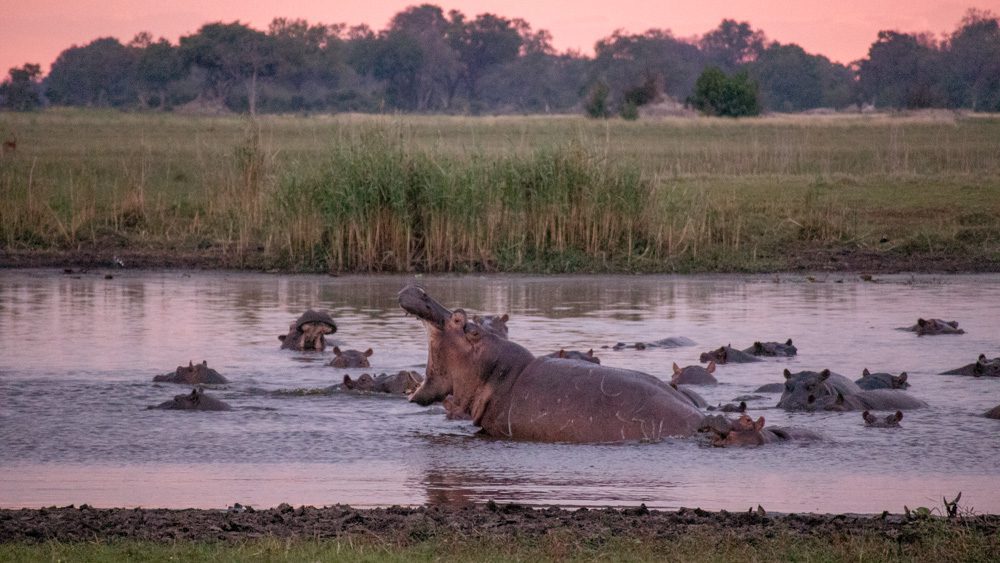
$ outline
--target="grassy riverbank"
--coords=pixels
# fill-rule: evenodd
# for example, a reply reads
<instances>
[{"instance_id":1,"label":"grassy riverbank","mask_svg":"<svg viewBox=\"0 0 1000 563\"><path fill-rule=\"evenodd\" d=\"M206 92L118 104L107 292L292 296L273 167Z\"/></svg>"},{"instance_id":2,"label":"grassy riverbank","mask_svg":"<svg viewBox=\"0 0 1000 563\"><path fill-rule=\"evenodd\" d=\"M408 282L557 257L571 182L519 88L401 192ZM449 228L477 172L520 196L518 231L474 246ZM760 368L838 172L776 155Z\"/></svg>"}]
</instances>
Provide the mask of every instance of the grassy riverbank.
<instances>
[{"instance_id":1,"label":"grassy riverbank","mask_svg":"<svg viewBox=\"0 0 1000 563\"><path fill-rule=\"evenodd\" d=\"M757 271L805 269L916 270L997 270L1000 257L1000 118L945 115L895 116L777 117L749 120L592 121L576 117L505 117L501 118L336 116L240 118L64 111L0 115L0 137L16 138L17 148L0 157L0 265L108 263L117 255L132 265L182 265L322 271L619 271L624 272Z\"/></svg>"},{"instance_id":2,"label":"grassy riverbank","mask_svg":"<svg viewBox=\"0 0 1000 563\"><path fill-rule=\"evenodd\" d=\"M675 561L994 561L1000 544L997 516L966 516L950 519L933 516L766 515L762 513L712 513L694 509L666 512L633 509L581 510L539 509L491 505L462 508L401 508L358 510L340 506L321 509L288 507L240 514L212 511L55 509L0 511L0 561L70 560L75 561L235 561L256 560L279 561L530 561L553 560Z\"/></svg>"}]
</instances>

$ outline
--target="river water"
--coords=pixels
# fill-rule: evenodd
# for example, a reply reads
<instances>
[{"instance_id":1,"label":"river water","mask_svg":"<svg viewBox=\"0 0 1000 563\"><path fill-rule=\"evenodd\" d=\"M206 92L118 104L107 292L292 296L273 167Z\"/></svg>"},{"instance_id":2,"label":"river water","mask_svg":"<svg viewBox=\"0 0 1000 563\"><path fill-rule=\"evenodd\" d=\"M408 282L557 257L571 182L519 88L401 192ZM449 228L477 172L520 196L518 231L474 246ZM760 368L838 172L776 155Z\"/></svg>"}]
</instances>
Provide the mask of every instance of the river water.
<instances>
[{"instance_id":1,"label":"river water","mask_svg":"<svg viewBox=\"0 0 1000 563\"><path fill-rule=\"evenodd\" d=\"M537 505L687 507L740 510L759 505L778 512L901 512L904 506L941 508L941 498L963 492L961 506L980 512L1000 512L1000 422L980 415L1000 402L1000 380L935 375L1000 351L1000 277L994 275L884 276L871 283L850 275L710 276L475 276L453 277L352 276L336 277L228 273L115 271L112 280L97 272L69 275L53 270L0 271L0 507L34 507L86 503L100 507L223 508L236 502L260 508L281 504L384 506L393 504L515 502ZM510 313L510 337L538 355L563 349L595 349L605 365L642 370L669 381L672 363L695 365L701 352L728 343L742 349L757 340L795 340L798 357L718 367L719 386L697 389L712 404L727 402L765 383L782 381L782 370L829 369L854 379L865 369L908 373L912 394L930 403L930 408L906 412L900 430L866 429L859 413L788 413L775 409L777 394L749 403L754 417L764 415L769 425L796 425L821 432L823 441L738 449L709 447L698 439L674 439L655 444L589 445L514 443L478 437L468 422L446 420L440 407L421 407L396 398L342 394L302 396L274 394L281 390L321 388L338 382L345 373L423 371L427 340L420 321L404 315L395 300L398 289L415 280L446 306L484 313ZM345 348L373 348L372 369L340 370L326 366L333 353L281 351L276 336L309 307L330 309L339 325L334 342ZM206 361L232 382L210 392L235 407L230 412L183 412L145 409L186 391L184 386L152 383L152 378L189 361ZM960 320L966 335L923 337L893 329L913 324L919 316ZM611 351L600 346L659 339L684 335L698 345L684 348Z\"/></svg>"}]
</instances>

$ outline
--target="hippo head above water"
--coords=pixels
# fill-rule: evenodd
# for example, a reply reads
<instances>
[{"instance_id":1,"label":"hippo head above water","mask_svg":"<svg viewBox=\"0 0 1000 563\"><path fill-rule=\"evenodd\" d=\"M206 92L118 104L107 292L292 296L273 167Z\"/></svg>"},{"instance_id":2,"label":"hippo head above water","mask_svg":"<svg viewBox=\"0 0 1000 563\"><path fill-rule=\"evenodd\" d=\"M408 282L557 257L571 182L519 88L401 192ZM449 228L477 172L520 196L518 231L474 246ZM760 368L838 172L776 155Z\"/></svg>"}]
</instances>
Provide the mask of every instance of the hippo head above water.
<instances>
[{"instance_id":1,"label":"hippo head above water","mask_svg":"<svg viewBox=\"0 0 1000 563\"><path fill-rule=\"evenodd\" d=\"M656 441L668 436L692 436L704 416L685 397L661 380L644 373L606 367L593 363L534 356L524 347L503 338L471 321L462 309L451 311L438 303L419 287L409 286L399 292L400 307L419 318L427 331L428 347L426 378L409 400L422 405L443 401L450 395L448 411L451 416L469 417L486 435L516 440L585 443L639 441Z\"/></svg>"},{"instance_id":2,"label":"hippo head above water","mask_svg":"<svg viewBox=\"0 0 1000 563\"><path fill-rule=\"evenodd\" d=\"M785 388L777 406L786 410L821 410L830 408L837 403L838 398L855 394L862 390L846 377L833 373L828 368L820 372L810 371L804 371L793 374L786 368L783 373L786 380Z\"/></svg>"},{"instance_id":3,"label":"hippo head above water","mask_svg":"<svg viewBox=\"0 0 1000 563\"><path fill-rule=\"evenodd\" d=\"M573 350L568 351L564 349L560 349L559 351L548 354L547 357L566 359L589 362L591 363L600 364L601 362L600 358L595 355L593 349L589 349L586 353Z\"/></svg>"},{"instance_id":4,"label":"hippo head above water","mask_svg":"<svg viewBox=\"0 0 1000 563\"><path fill-rule=\"evenodd\" d=\"M900 426L899 422L903 417L903 413L898 411L883 418L877 417L866 410L861 414L866 426L870 427L885 428L895 428Z\"/></svg>"},{"instance_id":5,"label":"hippo head above water","mask_svg":"<svg viewBox=\"0 0 1000 563\"><path fill-rule=\"evenodd\" d=\"M226 411L231 410L231 406L220 400L205 394L203 389L199 388L194 388L190 394L185 394L177 395L171 400L155 406L147 407L150 409L173 410L221 411Z\"/></svg>"},{"instance_id":6,"label":"hippo head above water","mask_svg":"<svg viewBox=\"0 0 1000 563\"><path fill-rule=\"evenodd\" d=\"M189 361L189 366L178 366L173 374L156 375L152 381L157 382L178 383L191 385L202 384L225 384L229 381L215 370L207 367L207 360L196 365Z\"/></svg>"},{"instance_id":7,"label":"hippo head above water","mask_svg":"<svg viewBox=\"0 0 1000 563\"><path fill-rule=\"evenodd\" d=\"M356 368L371 367L368 358L373 355L373 350L370 348L363 352L356 350L342 350L338 347L334 347L335 358L328 365L339 368Z\"/></svg>"},{"instance_id":8,"label":"hippo head above water","mask_svg":"<svg viewBox=\"0 0 1000 563\"><path fill-rule=\"evenodd\" d=\"M929 319L919 318L916 324L905 330L916 332L918 336L931 335L940 335L949 334L960 335L965 333L964 329L960 329L958 321L945 321L941 319L933 318Z\"/></svg>"},{"instance_id":9,"label":"hippo head above water","mask_svg":"<svg viewBox=\"0 0 1000 563\"><path fill-rule=\"evenodd\" d=\"M707 367L703 367L696 365L688 366L684 368L680 368L677 363L673 363L673 373L671 383L676 384L705 385L714 385L718 383L713 374L716 369L716 365L714 361L709 361Z\"/></svg>"},{"instance_id":10,"label":"hippo head above water","mask_svg":"<svg viewBox=\"0 0 1000 563\"><path fill-rule=\"evenodd\" d=\"M481 327L492 332L498 336L504 338L508 338L508 330L507 323L509 319L509 314L501 315L486 315L482 316L478 315L473 316L473 322L477 324Z\"/></svg>"},{"instance_id":11,"label":"hippo head above water","mask_svg":"<svg viewBox=\"0 0 1000 563\"><path fill-rule=\"evenodd\" d=\"M309 309L290 325L288 333L278 337L282 343L281 348L303 351L308 350L323 351L326 345L325 336L336 332L337 327L334 321L327 311Z\"/></svg>"}]
</instances>

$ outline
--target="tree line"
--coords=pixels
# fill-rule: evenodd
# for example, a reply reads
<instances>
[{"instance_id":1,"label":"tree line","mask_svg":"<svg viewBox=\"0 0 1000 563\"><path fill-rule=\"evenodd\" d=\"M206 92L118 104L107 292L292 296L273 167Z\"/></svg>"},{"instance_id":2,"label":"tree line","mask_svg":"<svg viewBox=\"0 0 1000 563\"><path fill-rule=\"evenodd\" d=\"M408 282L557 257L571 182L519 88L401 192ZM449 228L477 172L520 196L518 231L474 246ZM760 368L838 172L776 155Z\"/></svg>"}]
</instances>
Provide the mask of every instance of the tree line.
<instances>
[{"instance_id":1,"label":"tree line","mask_svg":"<svg viewBox=\"0 0 1000 563\"><path fill-rule=\"evenodd\" d=\"M239 22L207 24L175 43L142 32L125 44L110 36L62 51L44 78L37 63L13 68L0 86L0 108L28 110L46 105L161 110L192 106L205 110L248 112L316 112L537 113L586 111L589 115L634 117L639 106L669 98L705 112L726 115L870 105L881 108L966 108L978 111L1000 111L1000 19L989 11L970 10L952 33L938 39L930 33L879 32L866 57L845 66L797 46L772 41L748 23L725 19L716 28L695 39L682 39L661 28L635 34L618 31L596 42L594 56L555 51L549 31L533 29L527 21L486 13L473 17L425 3L398 12L381 32L363 26L312 24L303 20L275 19L264 32Z\"/></svg>"}]
</instances>

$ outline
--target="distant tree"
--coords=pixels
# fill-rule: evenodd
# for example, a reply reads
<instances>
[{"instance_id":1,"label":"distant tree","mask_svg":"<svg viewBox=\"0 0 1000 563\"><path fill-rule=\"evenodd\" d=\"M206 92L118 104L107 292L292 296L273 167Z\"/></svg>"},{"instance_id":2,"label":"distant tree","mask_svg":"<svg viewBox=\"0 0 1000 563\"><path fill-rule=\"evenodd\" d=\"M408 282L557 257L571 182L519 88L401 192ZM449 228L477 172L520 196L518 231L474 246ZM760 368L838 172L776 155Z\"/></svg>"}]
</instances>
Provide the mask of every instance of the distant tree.
<instances>
[{"instance_id":1,"label":"distant tree","mask_svg":"<svg viewBox=\"0 0 1000 563\"><path fill-rule=\"evenodd\" d=\"M453 32L450 36L451 47L456 51L463 66L463 76L467 90L467 94L471 104L475 104L479 97L479 84L482 77L494 68L514 60L518 57L524 40L520 30L529 26L522 20L512 20L488 13L478 15L474 20L466 21L459 13L452 11Z\"/></svg>"},{"instance_id":2,"label":"distant tree","mask_svg":"<svg viewBox=\"0 0 1000 563\"><path fill-rule=\"evenodd\" d=\"M135 83L140 105L147 107L157 107L165 104L167 91L170 85L184 77L186 73L178 48L162 37L154 43L150 34L144 32L139 34L130 42L129 47L137 51L137 56L135 70Z\"/></svg>"},{"instance_id":3,"label":"distant tree","mask_svg":"<svg viewBox=\"0 0 1000 563\"><path fill-rule=\"evenodd\" d=\"M766 39L762 31L753 29L748 22L740 22L730 19L724 19L717 28L705 34L699 42L699 46L710 63L714 64L726 72L732 72L744 65L755 61L760 54L764 50Z\"/></svg>"},{"instance_id":4,"label":"distant tree","mask_svg":"<svg viewBox=\"0 0 1000 563\"><path fill-rule=\"evenodd\" d=\"M404 109L418 109L420 100L420 74L424 64L423 53L416 39L408 35L389 32L375 42L372 57L372 73L375 78L385 83L385 100L393 107Z\"/></svg>"},{"instance_id":5,"label":"distant tree","mask_svg":"<svg viewBox=\"0 0 1000 563\"><path fill-rule=\"evenodd\" d=\"M584 105L584 109L587 115L592 118L605 118L609 117L611 113L609 99L610 90L607 84L602 81L597 81L591 88Z\"/></svg>"},{"instance_id":6,"label":"distant tree","mask_svg":"<svg viewBox=\"0 0 1000 563\"><path fill-rule=\"evenodd\" d=\"M808 54L798 45L782 45L776 42L763 49L754 62L749 65L749 73L759 85L762 104L769 109L780 111L797 111L819 107L823 104L823 79L820 68L821 62L817 56Z\"/></svg>"},{"instance_id":7,"label":"distant tree","mask_svg":"<svg viewBox=\"0 0 1000 563\"><path fill-rule=\"evenodd\" d=\"M677 99L683 99L691 93L696 79L705 65L704 57L698 47L690 43L676 38L667 30L650 29L642 34L626 34L618 30L610 36L599 40L595 46L595 56L591 69L592 80L605 79L612 89L612 98L622 99L626 90L653 77L661 92Z\"/></svg>"},{"instance_id":8,"label":"distant tree","mask_svg":"<svg viewBox=\"0 0 1000 563\"><path fill-rule=\"evenodd\" d=\"M945 95L942 80L944 73L941 54L931 36L900 33L893 31L880 31L876 42L871 45L868 59L862 60L859 66L859 84L863 97L879 106L902 108L919 108L945 105Z\"/></svg>"},{"instance_id":9,"label":"distant tree","mask_svg":"<svg viewBox=\"0 0 1000 563\"><path fill-rule=\"evenodd\" d=\"M82 47L73 46L63 51L53 64L50 73L43 82L46 96L53 104L89 106L126 106L135 104L136 94L134 85L136 57L136 50L121 44L117 39L108 37L97 39Z\"/></svg>"},{"instance_id":10,"label":"distant tree","mask_svg":"<svg viewBox=\"0 0 1000 563\"><path fill-rule=\"evenodd\" d=\"M274 45L266 34L238 22L226 24L220 22L203 25L197 33L180 38L180 51L182 58L188 67L196 67L204 72L204 90L212 99L225 100L232 94L235 88L242 85L246 90L248 112L255 114L259 79L273 75L276 71L277 60L274 56Z\"/></svg>"},{"instance_id":11,"label":"distant tree","mask_svg":"<svg viewBox=\"0 0 1000 563\"><path fill-rule=\"evenodd\" d=\"M716 67L708 67L697 80L694 91L689 101L692 106L707 115L738 117L759 115L760 109L757 92L757 85L749 77L745 70L728 77L723 71Z\"/></svg>"},{"instance_id":12,"label":"distant tree","mask_svg":"<svg viewBox=\"0 0 1000 563\"><path fill-rule=\"evenodd\" d=\"M951 34L945 47L946 88L950 104L956 107L964 107L979 111L1000 111L1000 22L995 15L987 11L969 10L956 31Z\"/></svg>"},{"instance_id":13,"label":"distant tree","mask_svg":"<svg viewBox=\"0 0 1000 563\"><path fill-rule=\"evenodd\" d=\"M440 7L428 4L423 4L418 6L412 6L396 14L392 19L383 37L388 39L392 36L405 37L407 41L418 46L420 53L420 67L416 69L412 78L415 98L413 108L422 111L430 109L451 109L462 78L463 65L453 44L455 35L462 32L456 26L455 18L461 18L460 13L454 11L450 13L451 19L447 18Z\"/></svg>"},{"instance_id":14,"label":"distant tree","mask_svg":"<svg viewBox=\"0 0 1000 563\"><path fill-rule=\"evenodd\" d=\"M16 111L31 111L41 106L40 85L39 78L41 74L40 65L27 63L19 67L10 68L8 79L0 83L0 108Z\"/></svg>"}]
</instances>

